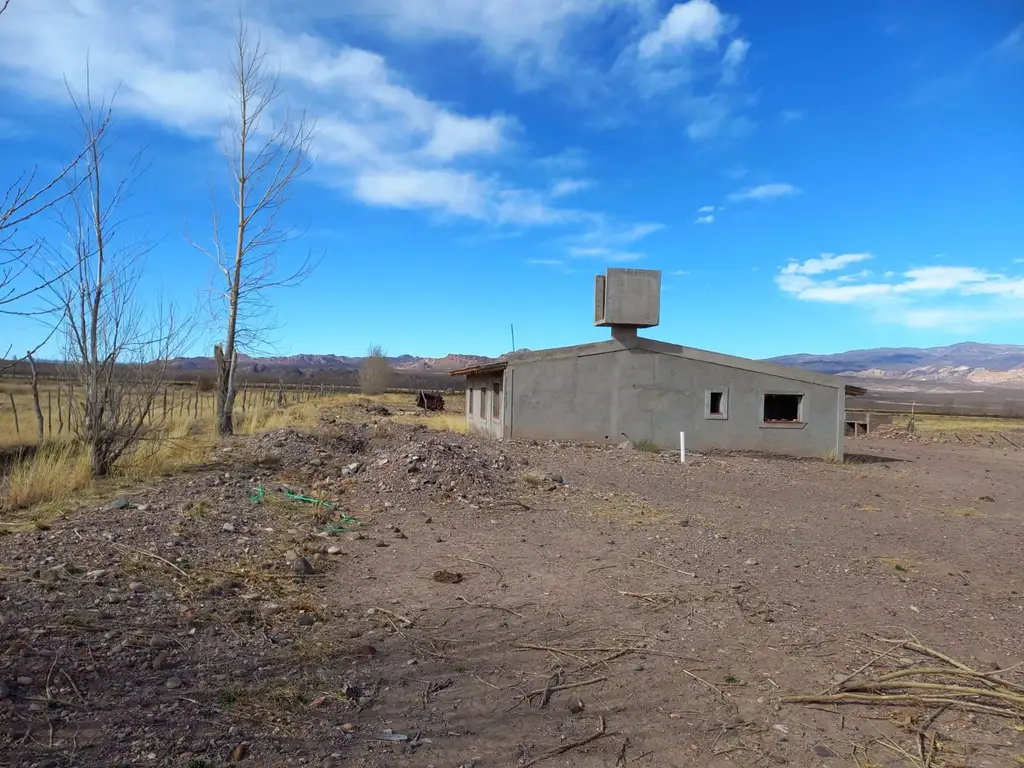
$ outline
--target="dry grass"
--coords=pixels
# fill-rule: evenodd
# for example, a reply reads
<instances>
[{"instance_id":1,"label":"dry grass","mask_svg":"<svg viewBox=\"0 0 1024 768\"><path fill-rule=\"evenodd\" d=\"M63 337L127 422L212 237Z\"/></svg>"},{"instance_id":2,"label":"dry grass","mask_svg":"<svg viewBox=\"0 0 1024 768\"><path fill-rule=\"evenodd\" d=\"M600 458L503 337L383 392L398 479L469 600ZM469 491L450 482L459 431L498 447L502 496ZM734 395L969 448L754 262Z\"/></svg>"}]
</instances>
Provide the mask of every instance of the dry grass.
<instances>
[{"instance_id":1,"label":"dry grass","mask_svg":"<svg viewBox=\"0 0 1024 768\"><path fill-rule=\"evenodd\" d=\"M88 454L78 446L68 443L54 443L45 445L32 456L15 463L5 481L3 491L3 501L6 506L16 509L24 509L40 503L66 499L76 492L88 488L92 482Z\"/></svg>"},{"instance_id":2,"label":"dry grass","mask_svg":"<svg viewBox=\"0 0 1024 768\"><path fill-rule=\"evenodd\" d=\"M437 412L427 412L429 413L405 414L396 416L393 421L406 424L422 424L432 429L462 434L467 434L469 430L465 415L460 413Z\"/></svg>"},{"instance_id":3,"label":"dry grass","mask_svg":"<svg viewBox=\"0 0 1024 768\"><path fill-rule=\"evenodd\" d=\"M127 479L134 481L171 474L207 461L215 446L212 395L204 394L199 418L194 418L195 409L180 404L182 388L170 395L168 416L149 429L145 439L119 461L110 482ZM87 453L66 431L49 440L34 454L16 461L0 488L0 502L9 509L22 509L63 501L93 486ZM244 412L239 401L236 413L236 433L252 435L283 428L309 430L315 427L323 410L367 400L365 396L357 394L340 394L277 406L277 402L261 403L262 398L251 397ZM20 437L15 431L9 402L0 397L0 407L6 402L6 410L0 412L0 448L34 443L36 425L29 392L26 386L16 397L21 425ZM465 417L460 413L401 414L397 419L409 423L422 423L433 429L466 432ZM409 406L413 396L406 394L386 394L370 398L391 407ZM9 391L22 384L7 382ZM158 412L162 412L162 396L158 403Z\"/></svg>"},{"instance_id":4,"label":"dry grass","mask_svg":"<svg viewBox=\"0 0 1024 768\"><path fill-rule=\"evenodd\" d=\"M914 420L915 430L919 432L994 432L1020 430L1024 429L1024 419L957 416L915 415ZM896 418L894 423L901 427L906 427L910 417L906 415Z\"/></svg>"}]
</instances>

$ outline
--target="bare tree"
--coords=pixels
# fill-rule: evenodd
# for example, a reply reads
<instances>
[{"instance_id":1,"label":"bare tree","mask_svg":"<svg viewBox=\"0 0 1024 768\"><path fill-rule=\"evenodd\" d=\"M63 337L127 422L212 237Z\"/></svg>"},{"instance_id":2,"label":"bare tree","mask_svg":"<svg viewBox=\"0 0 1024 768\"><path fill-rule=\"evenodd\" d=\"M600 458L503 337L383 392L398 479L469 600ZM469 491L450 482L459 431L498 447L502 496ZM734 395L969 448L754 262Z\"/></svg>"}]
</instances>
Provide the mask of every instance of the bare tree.
<instances>
[{"instance_id":1,"label":"bare tree","mask_svg":"<svg viewBox=\"0 0 1024 768\"><path fill-rule=\"evenodd\" d=\"M84 402L75 424L76 435L89 447L92 472L97 476L107 475L118 460L147 436L146 420L166 380L167 360L180 352L187 337L175 323L174 308L166 309L158 302L144 303L135 295L148 246L126 241L117 214L138 175L141 156L135 157L122 177L109 179L105 173L106 137L111 121L111 110L106 104L95 108L89 95L81 102L74 100L87 152L72 183L73 191L61 219L70 241L70 267L58 290L66 342L65 354L76 381L84 389Z\"/></svg>"},{"instance_id":2,"label":"bare tree","mask_svg":"<svg viewBox=\"0 0 1024 768\"><path fill-rule=\"evenodd\" d=\"M383 349L380 345L374 345L369 348L367 356L364 360L359 373L361 391L367 395L382 394L387 392L390 386L391 370L389 362Z\"/></svg>"},{"instance_id":3,"label":"bare tree","mask_svg":"<svg viewBox=\"0 0 1024 768\"><path fill-rule=\"evenodd\" d=\"M214 348L217 376L215 391L217 434L224 436L232 434L238 351L255 348L267 340L268 290L297 284L310 274L314 264L308 254L296 268L280 272L276 260L281 247L296 238L294 230L281 226L278 215L290 196L290 188L308 169L314 128L303 113L296 116L278 106L282 94L276 74L271 71L259 39L252 38L244 21L240 20L236 32L231 71L232 116L225 153L231 181L234 219L225 233L214 199L212 245L208 247L191 242L214 262L224 282L216 294L217 317L225 323L225 336Z\"/></svg>"}]
</instances>

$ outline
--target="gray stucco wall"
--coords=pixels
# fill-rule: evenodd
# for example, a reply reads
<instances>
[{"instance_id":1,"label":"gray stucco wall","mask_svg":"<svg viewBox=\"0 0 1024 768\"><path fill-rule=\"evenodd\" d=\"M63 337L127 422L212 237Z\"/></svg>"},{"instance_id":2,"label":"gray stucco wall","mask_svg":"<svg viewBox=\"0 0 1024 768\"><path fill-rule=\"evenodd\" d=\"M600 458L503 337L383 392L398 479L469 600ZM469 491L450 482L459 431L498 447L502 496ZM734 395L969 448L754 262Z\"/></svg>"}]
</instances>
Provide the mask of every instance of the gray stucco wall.
<instances>
[{"instance_id":1,"label":"gray stucco wall","mask_svg":"<svg viewBox=\"0 0 1024 768\"><path fill-rule=\"evenodd\" d=\"M466 411L467 425L471 433L497 438L504 436L503 417L506 409L504 400L505 389L502 385L504 371L486 374L468 376L466 387ZM496 383L500 390L497 394L498 406L497 416L495 416L494 401L496 394L494 389Z\"/></svg>"},{"instance_id":2,"label":"gray stucco wall","mask_svg":"<svg viewBox=\"0 0 1024 768\"><path fill-rule=\"evenodd\" d=\"M845 397L844 389L799 381L743 369L634 348L603 351L558 358L529 360L512 363L506 373L507 399L511 407L508 434L516 438L565 439L605 442L650 441L662 448L679 448L679 432L685 432L687 449L697 451L710 449L759 451L811 457L842 456ZM761 419L764 394L801 394L801 424L797 425L766 425ZM707 390L725 391L725 417L706 418Z\"/></svg>"}]
</instances>

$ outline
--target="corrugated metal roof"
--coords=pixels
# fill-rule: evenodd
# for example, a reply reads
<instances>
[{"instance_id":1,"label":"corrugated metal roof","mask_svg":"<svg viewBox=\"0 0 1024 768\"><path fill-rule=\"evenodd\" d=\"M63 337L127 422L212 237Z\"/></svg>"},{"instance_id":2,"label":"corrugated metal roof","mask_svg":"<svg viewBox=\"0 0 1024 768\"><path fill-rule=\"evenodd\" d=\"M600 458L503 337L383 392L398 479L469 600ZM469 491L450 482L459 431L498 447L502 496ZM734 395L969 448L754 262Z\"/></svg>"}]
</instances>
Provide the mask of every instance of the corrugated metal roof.
<instances>
[{"instance_id":1,"label":"corrugated metal roof","mask_svg":"<svg viewBox=\"0 0 1024 768\"><path fill-rule=\"evenodd\" d=\"M845 387L845 394L848 396L862 396L867 394L867 389L853 385L847 384Z\"/></svg>"}]
</instances>

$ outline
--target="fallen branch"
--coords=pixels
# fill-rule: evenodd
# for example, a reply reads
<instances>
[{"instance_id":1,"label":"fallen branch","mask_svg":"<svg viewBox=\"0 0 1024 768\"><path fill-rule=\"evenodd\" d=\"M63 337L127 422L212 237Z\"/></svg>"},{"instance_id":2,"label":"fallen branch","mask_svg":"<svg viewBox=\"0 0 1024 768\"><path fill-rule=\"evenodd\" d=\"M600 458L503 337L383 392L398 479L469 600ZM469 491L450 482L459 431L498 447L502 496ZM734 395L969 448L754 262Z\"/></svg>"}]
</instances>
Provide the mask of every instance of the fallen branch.
<instances>
[{"instance_id":1,"label":"fallen branch","mask_svg":"<svg viewBox=\"0 0 1024 768\"><path fill-rule=\"evenodd\" d=\"M491 603L476 603L469 600L463 596L457 594L456 599L466 603L468 606L503 611L520 618L525 618L523 615L509 608Z\"/></svg>"},{"instance_id":2,"label":"fallen branch","mask_svg":"<svg viewBox=\"0 0 1024 768\"><path fill-rule=\"evenodd\" d=\"M409 618L379 607L373 607L367 612L371 615L378 613L385 615L387 617L395 619L402 623L407 627L411 627L413 624L413 620Z\"/></svg>"},{"instance_id":3,"label":"fallen branch","mask_svg":"<svg viewBox=\"0 0 1024 768\"><path fill-rule=\"evenodd\" d=\"M887 706L904 706L911 704L926 706L938 705L958 707L964 709L1004 717L1018 718L1020 715L999 707L978 704L953 698L907 694L895 694L891 695L858 693L841 693L822 696L800 696L784 697L779 701L786 703L840 704L847 703Z\"/></svg>"},{"instance_id":4,"label":"fallen branch","mask_svg":"<svg viewBox=\"0 0 1024 768\"><path fill-rule=\"evenodd\" d=\"M522 764L519 768L529 768L551 758L556 757L567 752L585 745L609 734L606 730L606 725L604 717L600 715L599 728L594 734L584 738L561 746L548 751L534 759Z\"/></svg>"},{"instance_id":5,"label":"fallen branch","mask_svg":"<svg viewBox=\"0 0 1024 768\"><path fill-rule=\"evenodd\" d=\"M148 552L144 550L114 542L108 542L115 548L126 552L139 554L161 562L168 566L179 573L186 578L189 578L189 574L172 562L156 554Z\"/></svg>"},{"instance_id":6,"label":"fallen branch","mask_svg":"<svg viewBox=\"0 0 1024 768\"><path fill-rule=\"evenodd\" d=\"M655 561L644 558L632 558L633 560L646 563L652 565L683 575L693 578L697 576L695 573L679 570Z\"/></svg>"},{"instance_id":7,"label":"fallen branch","mask_svg":"<svg viewBox=\"0 0 1024 768\"><path fill-rule=\"evenodd\" d=\"M495 572L498 576L498 580L497 584L500 586L504 579L502 571L495 566L482 562L468 558L466 558L455 556L454 559L461 561L470 563L487 568Z\"/></svg>"},{"instance_id":8,"label":"fallen branch","mask_svg":"<svg viewBox=\"0 0 1024 768\"><path fill-rule=\"evenodd\" d=\"M520 700L511 708L514 709L524 702L538 696L549 698L552 693L565 690L580 688L608 680L607 676L603 676L580 682L557 685L549 685L542 689L536 689L520 696Z\"/></svg>"}]
</instances>

